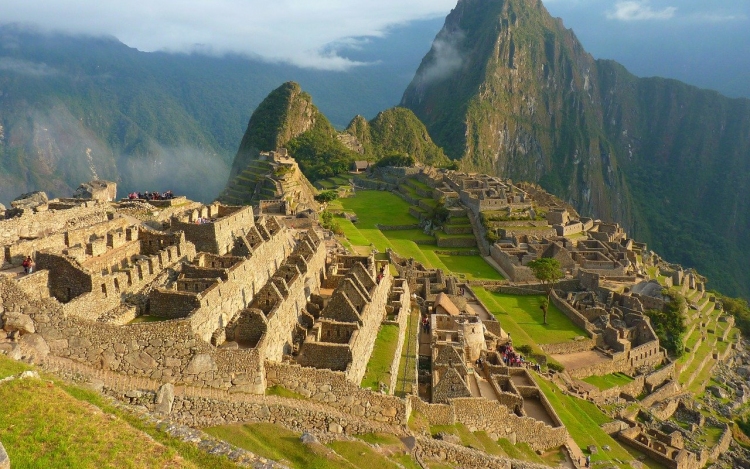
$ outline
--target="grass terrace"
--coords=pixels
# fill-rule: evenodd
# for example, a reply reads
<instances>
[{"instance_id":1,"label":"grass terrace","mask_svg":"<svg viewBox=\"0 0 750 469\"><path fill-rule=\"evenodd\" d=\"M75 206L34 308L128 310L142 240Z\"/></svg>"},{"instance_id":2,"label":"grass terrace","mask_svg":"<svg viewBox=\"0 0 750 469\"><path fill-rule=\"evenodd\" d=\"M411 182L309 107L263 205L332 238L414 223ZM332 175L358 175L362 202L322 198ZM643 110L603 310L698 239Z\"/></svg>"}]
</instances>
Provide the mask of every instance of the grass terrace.
<instances>
[{"instance_id":1,"label":"grass terrace","mask_svg":"<svg viewBox=\"0 0 750 469\"><path fill-rule=\"evenodd\" d=\"M358 220L356 224L340 218L336 218L344 234L355 250L373 246L382 253L390 248L402 256L411 257L429 268L439 268L467 280L501 280L502 276L478 255L448 255L441 252L459 253L476 250L469 248L437 248L435 237L425 234L419 229L397 230L380 230L376 225L400 226L417 224L419 221L409 213L409 204L395 194L383 191L357 191L355 196L336 200L329 205L329 209L356 213ZM449 235L441 234L441 236L464 236L468 235Z\"/></svg>"},{"instance_id":2,"label":"grass terrace","mask_svg":"<svg viewBox=\"0 0 750 469\"><path fill-rule=\"evenodd\" d=\"M614 465L609 467L615 467L628 468L632 467L626 462L638 458L641 454L623 446L616 440L602 430L600 426L613 420L592 403L563 393L552 383L534 373L535 380L566 427L576 444L582 449L594 444L599 451L595 454L591 455L592 467L607 464ZM645 459L643 463L646 467L660 468L661 466ZM607 451L601 450L604 445L608 445L611 449Z\"/></svg>"},{"instance_id":3,"label":"grass terrace","mask_svg":"<svg viewBox=\"0 0 750 469\"><path fill-rule=\"evenodd\" d=\"M602 376L591 376L582 380L585 382L591 384L603 391L612 388L626 385L635 380L623 373L615 373Z\"/></svg>"},{"instance_id":4,"label":"grass terrace","mask_svg":"<svg viewBox=\"0 0 750 469\"><path fill-rule=\"evenodd\" d=\"M545 296L520 296L489 292L483 288L475 288L475 293L500 323L504 330L510 333L513 340L514 345L530 345L538 352L542 352L537 345L567 342L581 336L587 337L586 332L577 326L554 305L550 303L548 311L548 325L543 325L543 315L540 305Z\"/></svg>"},{"instance_id":5,"label":"grass terrace","mask_svg":"<svg viewBox=\"0 0 750 469\"><path fill-rule=\"evenodd\" d=\"M394 360L400 357L394 357L397 345L399 329L398 325L382 324L378 333L371 356L366 369L365 375L361 383L361 387L365 388L369 388L376 391L380 389L379 383L381 382L388 386L393 378L390 373L391 367Z\"/></svg>"}]
</instances>

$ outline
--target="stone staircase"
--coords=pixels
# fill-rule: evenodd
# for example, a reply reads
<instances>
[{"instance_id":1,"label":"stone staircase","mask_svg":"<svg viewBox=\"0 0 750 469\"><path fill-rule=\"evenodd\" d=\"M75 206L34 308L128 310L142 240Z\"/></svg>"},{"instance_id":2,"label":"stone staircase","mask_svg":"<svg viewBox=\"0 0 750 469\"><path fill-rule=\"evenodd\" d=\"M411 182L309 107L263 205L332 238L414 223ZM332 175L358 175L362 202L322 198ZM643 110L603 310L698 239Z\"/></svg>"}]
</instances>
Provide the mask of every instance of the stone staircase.
<instances>
[{"instance_id":1,"label":"stone staircase","mask_svg":"<svg viewBox=\"0 0 750 469\"><path fill-rule=\"evenodd\" d=\"M269 180L268 176L272 173L273 169L272 165L268 161L252 160L245 169L232 180L229 183L218 199L224 203L232 205L238 205L251 204L263 199L271 199L275 197L275 188L272 183L271 187L266 187Z\"/></svg>"}]
</instances>

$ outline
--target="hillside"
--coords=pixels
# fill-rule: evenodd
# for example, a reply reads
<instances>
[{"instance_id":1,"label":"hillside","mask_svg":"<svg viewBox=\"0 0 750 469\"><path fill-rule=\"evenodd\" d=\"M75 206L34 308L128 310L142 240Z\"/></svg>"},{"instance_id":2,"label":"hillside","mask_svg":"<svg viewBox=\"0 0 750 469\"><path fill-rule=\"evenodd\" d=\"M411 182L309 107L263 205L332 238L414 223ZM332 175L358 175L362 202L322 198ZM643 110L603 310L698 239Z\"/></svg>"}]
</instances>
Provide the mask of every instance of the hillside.
<instances>
[{"instance_id":1,"label":"hillside","mask_svg":"<svg viewBox=\"0 0 750 469\"><path fill-rule=\"evenodd\" d=\"M572 203L580 212L623 223L628 231L671 259L706 273L718 288L731 294L750 295L750 275L740 267L750 259L742 247L750 240L749 206L744 193L750 162L750 136L746 131L750 117L750 100L731 99L672 80L637 78L612 61L594 60L559 19L553 19L539 0L461 0L449 16L402 98L402 105L412 109L450 158L461 159L461 167L540 183L544 188Z\"/></svg>"},{"instance_id":2,"label":"hillside","mask_svg":"<svg viewBox=\"0 0 750 469\"><path fill-rule=\"evenodd\" d=\"M231 163L251 112L271 90L293 78L314 94L318 103L337 128L344 128L355 113L373 118L378 112L398 102L401 93L439 24L431 20L395 28L385 38L374 38L359 49L340 51L353 60L373 63L369 66L352 68L349 72L306 70L282 63L268 63L245 57L229 55L220 57L195 54L146 53L127 47L116 39L41 33L33 29L12 25L0 26L0 203L7 204L15 195L33 190L46 190L50 196L68 196L82 180L98 177L118 181L121 194L134 190L172 190L198 200L209 201L222 191Z\"/></svg>"},{"instance_id":3,"label":"hillside","mask_svg":"<svg viewBox=\"0 0 750 469\"><path fill-rule=\"evenodd\" d=\"M257 186L269 178L265 160L266 156L261 156L261 152L268 152L285 147L296 161L307 179L313 182L347 173L355 160L377 161L386 156L397 154L409 154L416 162L432 165L445 165L450 162L441 149L434 144L424 126L409 109L395 108L381 112L369 122L360 115L355 117L344 132L338 132L322 112L313 104L312 97L295 82L287 82L269 94L253 113L234 160L227 185L219 197L221 201L232 203L258 203L260 190Z\"/></svg>"}]
</instances>

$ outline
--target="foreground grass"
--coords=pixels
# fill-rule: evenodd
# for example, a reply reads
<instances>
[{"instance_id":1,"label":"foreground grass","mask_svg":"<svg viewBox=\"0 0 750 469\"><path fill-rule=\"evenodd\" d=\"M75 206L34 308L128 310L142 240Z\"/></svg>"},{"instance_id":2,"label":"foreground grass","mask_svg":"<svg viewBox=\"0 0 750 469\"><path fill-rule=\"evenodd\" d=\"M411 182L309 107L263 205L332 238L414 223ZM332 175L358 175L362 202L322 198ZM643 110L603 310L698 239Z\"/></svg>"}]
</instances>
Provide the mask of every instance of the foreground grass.
<instances>
[{"instance_id":1,"label":"foreground grass","mask_svg":"<svg viewBox=\"0 0 750 469\"><path fill-rule=\"evenodd\" d=\"M43 376L42 380L16 380L0 384L0 400L3 410L0 414L0 438L8 453L14 468L99 468L103 467L146 468L158 467L171 468L232 468L237 467L225 458L209 455L190 445L173 438L141 420L114 407L99 394ZM6 377L24 371L28 367L0 355L0 377Z\"/></svg>"},{"instance_id":2,"label":"foreground grass","mask_svg":"<svg viewBox=\"0 0 750 469\"><path fill-rule=\"evenodd\" d=\"M378 333L371 356L366 369L365 375L361 383L361 387L368 388L378 391L380 381L389 386L395 377L391 376L390 372L393 361L401 357L394 357L397 344L399 330L398 325L382 324Z\"/></svg>"},{"instance_id":3,"label":"foreground grass","mask_svg":"<svg viewBox=\"0 0 750 469\"><path fill-rule=\"evenodd\" d=\"M412 225L418 223L417 219L409 214L409 204L399 197L391 193L382 191L358 191L356 196L337 200L328 207L332 210L338 209L357 214L358 220L356 224L342 219L337 219L347 239L355 246L373 246L383 253L389 248L406 257L410 257L430 268L439 268L468 280L501 280L502 276L478 255L458 256L439 254L438 251L453 251L454 249L437 247L435 238L415 229L405 230L381 231L376 225ZM415 241L429 242L432 244L416 244ZM462 247L455 251L466 251Z\"/></svg>"},{"instance_id":4,"label":"foreground grass","mask_svg":"<svg viewBox=\"0 0 750 469\"><path fill-rule=\"evenodd\" d=\"M255 423L242 425L229 425L204 429L208 433L266 458L275 460L296 469L351 469L376 467L386 469L394 469L418 467L399 440L391 435L376 435L372 434L361 436L363 442L355 441L334 441L327 445L317 443L305 444L300 441L300 435L284 428L270 423ZM388 449L387 453L393 457L385 456L363 441L375 443Z\"/></svg>"},{"instance_id":5,"label":"foreground grass","mask_svg":"<svg viewBox=\"0 0 750 469\"><path fill-rule=\"evenodd\" d=\"M550 304L548 311L548 325L543 325L543 314L540 307L543 296L537 296L509 295L490 292L483 288L478 288L474 290L478 297L495 316L505 330L511 334L514 345L528 344L533 348L540 344L546 344L566 342L574 339L579 336L586 336L586 332L577 326L554 305Z\"/></svg>"}]
</instances>

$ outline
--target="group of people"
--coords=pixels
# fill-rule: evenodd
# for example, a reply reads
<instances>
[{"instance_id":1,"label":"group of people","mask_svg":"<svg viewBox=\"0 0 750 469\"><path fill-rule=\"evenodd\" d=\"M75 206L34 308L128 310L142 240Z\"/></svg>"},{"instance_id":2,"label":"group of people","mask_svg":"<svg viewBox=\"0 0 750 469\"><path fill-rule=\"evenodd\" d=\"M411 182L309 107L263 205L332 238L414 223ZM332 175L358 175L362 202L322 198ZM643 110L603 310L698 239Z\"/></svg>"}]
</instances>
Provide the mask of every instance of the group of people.
<instances>
[{"instance_id":1,"label":"group of people","mask_svg":"<svg viewBox=\"0 0 750 469\"><path fill-rule=\"evenodd\" d=\"M133 192L128 195L128 198L131 200L139 199L150 200L165 200L174 199L173 191L169 190L162 193L155 191L151 192L147 191L143 193L141 192Z\"/></svg>"},{"instance_id":2,"label":"group of people","mask_svg":"<svg viewBox=\"0 0 750 469\"><path fill-rule=\"evenodd\" d=\"M195 219L195 224L208 224L213 222L213 219L212 219L205 217L199 217Z\"/></svg>"},{"instance_id":3,"label":"group of people","mask_svg":"<svg viewBox=\"0 0 750 469\"><path fill-rule=\"evenodd\" d=\"M506 366L517 367L524 366L525 362L524 356L516 352L515 352L512 345L505 345L500 347L500 353L502 354L503 360Z\"/></svg>"}]
</instances>

